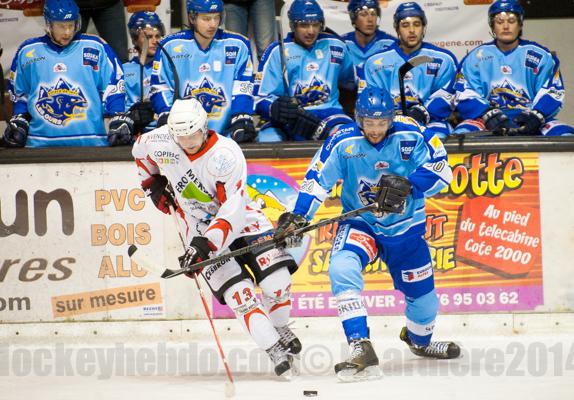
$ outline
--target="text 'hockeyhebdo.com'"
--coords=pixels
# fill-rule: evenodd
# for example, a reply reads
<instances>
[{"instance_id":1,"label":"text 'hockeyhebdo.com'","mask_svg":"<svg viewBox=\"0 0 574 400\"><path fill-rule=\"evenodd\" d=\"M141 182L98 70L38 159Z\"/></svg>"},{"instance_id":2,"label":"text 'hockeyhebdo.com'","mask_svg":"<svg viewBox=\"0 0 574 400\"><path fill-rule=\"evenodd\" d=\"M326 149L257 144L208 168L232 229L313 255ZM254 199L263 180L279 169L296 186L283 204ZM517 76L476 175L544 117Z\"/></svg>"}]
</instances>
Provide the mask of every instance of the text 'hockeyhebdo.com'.
<instances>
[{"instance_id":1,"label":"text 'hockeyhebdo.com'","mask_svg":"<svg viewBox=\"0 0 574 400\"><path fill-rule=\"evenodd\" d=\"M142 347L127 346L122 343L104 347L80 347L59 343L40 348L36 347L17 346L4 343L0 345L0 376L36 376L40 377L67 376L94 377L101 380L125 376L225 376L225 371L216 349L195 343L187 344L159 343ZM462 347L461 357L453 360L442 360L424 359L413 355L408 348L389 348L377 350L383 375L390 378L394 376L485 376L489 377L510 376L561 376L574 374L574 342L559 342L552 344L537 342L526 343L509 342L495 348L475 347ZM348 346L342 344L337 350L316 344L305 347L294 363L302 375L334 375L333 364L348 358ZM267 374L273 378L272 365L266 353L257 349L232 348L226 351L227 361L234 375Z\"/></svg>"}]
</instances>

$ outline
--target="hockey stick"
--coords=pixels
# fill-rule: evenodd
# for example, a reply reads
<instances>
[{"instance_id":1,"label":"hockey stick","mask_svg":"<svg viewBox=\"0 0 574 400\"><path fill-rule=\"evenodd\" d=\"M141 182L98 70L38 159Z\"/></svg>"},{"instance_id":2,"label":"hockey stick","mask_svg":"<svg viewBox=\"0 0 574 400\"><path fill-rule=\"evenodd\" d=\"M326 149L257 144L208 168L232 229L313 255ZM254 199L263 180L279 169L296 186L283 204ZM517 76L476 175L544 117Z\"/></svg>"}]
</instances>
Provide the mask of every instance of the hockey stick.
<instances>
[{"instance_id":1,"label":"hockey stick","mask_svg":"<svg viewBox=\"0 0 574 400\"><path fill-rule=\"evenodd\" d=\"M198 271L206 266L222 262L241 255L257 250L266 250L276 246L286 238L279 240L274 238L264 241L255 243L227 253L209 259L178 270L165 269L161 277L168 279L183 274ZM287 235L289 236L298 236L330 224L348 219L366 212L376 210L376 204L371 204L361 208L347 212L338 216L315 223L295 230Z\"/></svg>"},{"instance_id":2,"label":"hockey stick","mask_svg":"<svg viewBox=\"0 0 574 400\"><path fill-rule=\"evenodd\" d=\"M285 57L285 48L282 30L281 16L276 16L276 26L278 38L278 42L280 54L280 59L282 71L282 77L285 95L289 96L289 89L288 76Z\"/></svg>"},{"instance_id":3,"label":"hockey stick","mask_svg":"<svg viewBox=\"0 0 574 400\"><path fill-rule=\"evenodd\" d=\"M7 124L9 121L8 114L6 109L5 100L5 91L4 78L4 74L1 62L0 63L0 106L2 114L3 117ZM3 49L0 43L0 57L2 56L3 50Z\"/></svg>"},{"instance_id":4,"label":"hockey stick","mask_svg":"<svg viewBox=\"0 0 574 400\"><path fill-rule=\"evenodd\" d=\"M420 55L412 58L404 64L399 68L399 81L400 97L402 114L407 116L407 109L405 89L404 80L406 74L411 70L417 66L426 63L432 62L432 58L424 55Z\"/></svg>"},{"instance_id":5,"label":"hockey stick","mask_svg":"<svg viewBox=\"0 0 574 400\"><path fill-rule=\"evenodd\" d=\"M179 85L180 79L179 81L179 76L175 65L172 59L165 49L163 45L158 41L157 45L158 45L160 49L166 57L173 73L174 79L174 92L173 103L176 100L180 99Z\"/></svg>"},{"instance_id":6,"label":"hockey stick","mask_svg":"<svg viewBox=\"0 0 574 400\"><path fill-rule=\"evenodd\" d=\"M144 66L147 59L147 55L149 47L149 41L147 37L143 31L144 35L144 39L142 47L140 50L139 58L140 76L140 101L144 103Z\"/></svg>"}]
</instances>

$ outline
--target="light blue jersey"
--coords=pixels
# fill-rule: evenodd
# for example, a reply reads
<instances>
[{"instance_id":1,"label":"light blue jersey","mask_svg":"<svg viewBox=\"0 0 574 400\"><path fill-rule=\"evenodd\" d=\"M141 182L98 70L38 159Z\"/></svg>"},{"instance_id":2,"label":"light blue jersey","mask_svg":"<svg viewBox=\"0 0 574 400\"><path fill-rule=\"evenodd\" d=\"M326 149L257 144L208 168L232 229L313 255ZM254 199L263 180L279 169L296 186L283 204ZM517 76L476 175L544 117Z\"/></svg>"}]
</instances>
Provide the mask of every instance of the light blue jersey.
<instances>
[{"instance_id":1,"label":"light blue jersey","mask_svg":"<svg viewBox=\"0 0 574 400\"><path fill-rule=\"evenodd\" d=\"M454 85L458 66L455 56L448 51L423 41L421 48L417 51L408 55L404 53L397 43L382 52L372 56L366 61L364 66L366 86L374 86L390 90L396 108L400 110L399 68L413 57L424 55L431 57L433 61L429 63L419 65L405 75L405 91L407 107L417 104L421 104L425 106L431 117L431 121L444 121L452 112L454 93Z\"/></svg>"},{"instance_id":2,"label":"light blue jersey","mask_svg":"<svg viewBox=\"0 0 574 400\"><path fill-rule=\"evenodd\" d=\"M354 123L342 126L337 133L328 138L315 156L306 174L293 212L311 219L334 185L340 179L344 179L341 194L343 213L375 203L380 178L384 174L392 174L407 177L414 189L407 199L404 214L388 214L378 218L371 212L362 214L350 220L368 224L372 232L382 241L396 241L415 234L420 235L424 233L426 220L424 198L434 195L447 186L452 178L452 173L447 161L447 153L441 141L435 133L422 127L409 117L395 116L392 127L383 141L376 145L370 144L363 136L358 126Z\"/></svg>"},{"instance_id":3,"label":"light blue jersey","mask_svg":"<svg viewBox=\"0 0 574 400\"><path fill-rule=\"evenodd\" d=\"M201 102L209 117L208 125L210 129L223 133L228 126L232 115L240 113L253 114L253 71L252 58L249 41L243 36L219 29L209 47L203 51L198 44L191 29L167 36L161 43L172 58L179 75L179 91L182 98L195 98ZM164 53L158 49L155 57L151 79L151 100L156 114L169 111L173 103L175 81L173 72Z\"/></svg>"},{"instance_id":4,"label":"light blue jersey","mask_svg":"<svg viewBox=\"0 0 574 400\"><path fill-rule=\"evenodd\" d=\"M269 46L262 57L255 83L256 107L257 113L266 120L270 120L270 105L279 97L285 95L295 97L301 106L310 111L317 111L325 109L337 109L342 114L342 107L339 101L338 84L353 85L354 79L354 68L346 45L338 38L332 34L321 33L311 48L307 49L294 42L293 33L289 33L284 41L288 88L285 90L279 44L275 42Z\"/></svg>"},{"instance_id":5,"label":"light blue jersey","mask_svg":"<svg viewBox=\"0 0 574 400\"><path fill-rule=\"evenodd\" d=\"M564 98L564 87L558 60L549 50L534 42L519 39L518 47L506 53L500 50L494 42L485 43L471 51L463 60L461 64L461 70L456 82L457 100L457 109L463 119L473 119L481 116L492 107L499 108L512 118L525 109L533 109L541 113L547 121L551 119L560 111Z\"/></svg>"},{"instance_id":6,"label":"light blue jersey","mask_svg":"<svg viewBox=\"0 0 574 400\"><path fill-rule=\"evenodd\" d=\"M355 67L358 79L364 79L364 75L362 71L364 62L371 56L385 50L392 45L397 42L396 38L381 30L377 30L373 39L363 48L357 41L355 35L356 31L352 31L345 34L342 37L349 50L349 54Z\"/></svg>"},{"instance_id":7,"label":"light blue jersey","mask_svg":"<svg viewBox=\"0 0 574 400\"><path fill-rule=\"evenodd\" d=\"M27 146L32 147L69 146L107 146L108 142L103 117L123 112L125 105L125 92L123 72L119 61L111 48L98 37L84 34L77 34L70 44L64 47L56 46L47 35L27 40L20 46L13 59L8 87L13 103L13 114L28 113L31 117Z\"/></svg>"},{"instance_id":8,"label":"light blue jersey","mask_svg":"<svg viewBox=\"0 0 574 400\"><path fill-rule=\"evenodd\" d=\"M139 58L135 57L130 61L123 64L124 75L126 91L126 112L133 104L141 101L141 86L140 67ZM150 82L153 62L147 63L149 64L144 65L143 72L144 99L149 99L150 93Z\"/></svg>"}]
</instances>

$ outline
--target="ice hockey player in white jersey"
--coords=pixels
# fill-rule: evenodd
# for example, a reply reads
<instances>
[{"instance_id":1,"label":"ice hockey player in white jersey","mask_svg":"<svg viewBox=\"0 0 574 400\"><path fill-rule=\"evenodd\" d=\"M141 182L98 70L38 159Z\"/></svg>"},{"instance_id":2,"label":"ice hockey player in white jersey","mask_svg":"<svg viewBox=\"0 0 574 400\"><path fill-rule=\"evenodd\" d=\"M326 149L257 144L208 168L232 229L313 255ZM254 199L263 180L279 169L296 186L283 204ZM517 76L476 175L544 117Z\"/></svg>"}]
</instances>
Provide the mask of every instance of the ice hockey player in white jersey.
<instances>
[{"instance_id":1,"label":"ice hockey player in white jersey","mask_svg":"<svg viewBox=\"0 0 574 400\"><path fill-rule=\"evenodd\" d=\"M338 180L343 180L341 200L344 213L376 203L376 211L364 213L339 223L329 262L329 277L338 312L350 349L349 359L335 365L335 372L341 381L351 381L381 378L378 358L370 340L370 333L367 323L367 311L361 296L364 286L362 272L367 265L379 258L386 263L396 289L404 293L406 324L399 335L414 354L424 357L445 359L458 357L460 349L455 343L431 341L439 304L434 287L434 275L430 251L424 237L426 222L424 198L435 195L448 185L452 178L445 148L434 132L419 125L410 117L394 115L393 101L387 90L369 86L359 95L355 109L356 123L345 125L335 134L328 138L313 159L307 171L293 211L280 215L275 237L281 241L286 234L307 224ZM291 239L286 236L285 243L289 247Z\"/></svg>"},{"instance_id":2,"label":"ice hockey player in white jersey","mask_svg":"<svg viewBox=\"0 0 574 400\"><path fill-rule=\"evenodd\" d=\"M240 147L232 140L207 128L207 114L197 99L175 100L166 125L141 135L135 142L132 152L137 164L142 187L158 209L165 213L170 213L169 204L176 204L181 231L189 244L184 255L180 257L182 268L227 251L247 246L259 240L271 238L273 226L255 203L250 200L246 190L246 161ZM238 321L259 347L267 352L274 363L276 375L290 374L293 354L301 352L301 344L288 326L291 307L290 290L292 273L296 271L297 265L291 256L281 247L263 251L255 251L240 257L206 267L201 272L217 300L233 309ZM255 295L255 288L251 273L264 294L261 303ZM251 274L246 270L245 263L249 267Z\"/></svg>"},{"instance_id":3,"label":"ice hockey player in white jersey","mask_svg":"<svg viewBox=\"0 0 574 400\"><path fill-rule=\"evenodd\" d=\"M79 33L81 21L78 5L72 0L46 0L43 11L46 25L46 35L26 40L18 49L12 63L8 88L13 104L13 115L7 126L2 139L3 145L9 147L102 146L128 144L132 141L133 122L129 116L124 114L125 96L123 73L120 62L109 45L96 36ZM110 117L108 134L105 129L104 117Z\"/></svg>"},{"instance_id":4,"label":"ice hockey player in white jersey","mask_svg":"<svg viewBox=\"0 0 574 400\"><path fill-rule=\"evenodd\" d=\"M200 101L209 116L209 127L219 133L232 138L237 142L249 142L255 140L256 132L252 116L254 112L253 93L253 68L250 42L244 36L221 29L223 22L224 8L222 0L187 0L188 20L192 28L167 36L161 43L169 56L158 50L154 63L151 80L151 100L155 111L158 115L158 127L167 121L168 113L174 100L175 86L175 75L170 64L170 58L179 76L179 85L178 90L182 98L195 98Z\"/></svg>"},{"instance_id":5,"label":"ice hockey player in white jersey","mask_svg":"<svg viewBox=\"0 0 574 400\"><path fill-rule=\"evenodd\" d=\"M130 116L134 123L134 133L138 134L155 128L154 110L149 99L151 71L153 62L158 46L159 41L165 36L165 28L159 17L156 13L148 11L141 11L133 14L128 21L128 28L134 47L138 54L131 60L123 65L126 90L126 110L129 110ZM141 51L143 51L145 40L148 44L144 64L140 64Z\"/></svg>"},{"instance_id":6,"label":"ice hockey player in white jersey","mask_svg":"<svg viewBox=\"0 0 574 400\"><path fill-rule=\"evenodd\" d=\"M455 132L461 133L486 130L502 135L534 135L557 136L574 134L574 128L555 119L564 102L565 91L557 57L544 47L534 42L522 39L524 8L515 0L497 0L489 7L488 14L490 28L494 41L482 45L474 49L463 59L456 84L456 107L463 121L456 127Z\"/></svg>"}]
</instances>

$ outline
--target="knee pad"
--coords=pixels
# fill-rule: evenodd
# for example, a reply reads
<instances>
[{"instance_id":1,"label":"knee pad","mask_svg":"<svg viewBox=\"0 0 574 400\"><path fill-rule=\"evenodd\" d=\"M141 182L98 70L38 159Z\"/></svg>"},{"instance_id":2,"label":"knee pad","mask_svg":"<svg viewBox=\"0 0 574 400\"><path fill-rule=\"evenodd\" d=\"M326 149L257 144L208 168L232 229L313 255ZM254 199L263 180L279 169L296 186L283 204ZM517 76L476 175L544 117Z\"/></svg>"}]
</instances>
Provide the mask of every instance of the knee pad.
<instances>
[{"instance_id":1,"label":"knee pad","mask_svg":"<svg viewBox=\"0 0 574 400\"><path fill-rule=\"evenodd\" d=\"M364 287L364 282L362 274L362 265L359 255L353 252L346 250L340 250L331 255L329 266L329 277L333 294L337 296L342 293L351 291L354 292L361 293Z\"/></svg>"}]
</instances>

